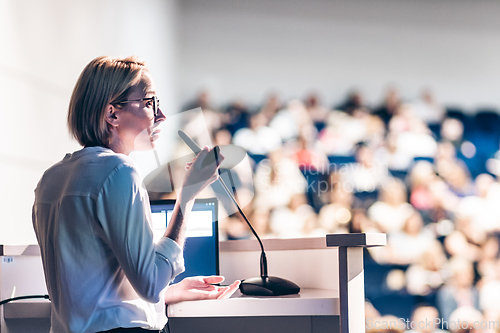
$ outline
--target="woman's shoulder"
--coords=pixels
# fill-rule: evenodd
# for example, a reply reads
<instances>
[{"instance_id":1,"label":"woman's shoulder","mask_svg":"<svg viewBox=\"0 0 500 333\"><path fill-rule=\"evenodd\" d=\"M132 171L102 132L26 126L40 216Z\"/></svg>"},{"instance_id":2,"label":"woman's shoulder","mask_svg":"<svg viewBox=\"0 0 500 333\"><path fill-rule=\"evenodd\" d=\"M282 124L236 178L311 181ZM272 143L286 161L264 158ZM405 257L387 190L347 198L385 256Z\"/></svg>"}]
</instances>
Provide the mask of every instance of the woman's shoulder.
<instances>
[{"instance_id":1,"label":"woman's shoulder","mask_svg":"<svg viewBox=\"0 0 500 333\"><path fill-rule=\"evenodd\" d=\"M108 148L100 147L88 147L76 152L70 155L73 160L74 164L79 164L86 165L90 167L94 166L100 168L104 173L106 169L107 170L112 170L118 167L129 167L133 169L137 168L136 164L132 158L124 154L114 152L114 151Z\"/></svg>"},{"instance_id":2,"label":"woman's shoulder","mask_svg":"<svg viewBox=\"0 0 500 333\"><path fill-rule=\"evenodd\" d=\"M60 161L45 171L37 186L37 191L49 192L59 193L61 195L85 195L96 196L106 184L113 183L122 183L123 186L129 186L133 184L140 184L142 181L138 168L132 159L128 156L121 154L116 154L111 150L100 147L90 147L68 154Z\"/></svg>"}]
</instances>

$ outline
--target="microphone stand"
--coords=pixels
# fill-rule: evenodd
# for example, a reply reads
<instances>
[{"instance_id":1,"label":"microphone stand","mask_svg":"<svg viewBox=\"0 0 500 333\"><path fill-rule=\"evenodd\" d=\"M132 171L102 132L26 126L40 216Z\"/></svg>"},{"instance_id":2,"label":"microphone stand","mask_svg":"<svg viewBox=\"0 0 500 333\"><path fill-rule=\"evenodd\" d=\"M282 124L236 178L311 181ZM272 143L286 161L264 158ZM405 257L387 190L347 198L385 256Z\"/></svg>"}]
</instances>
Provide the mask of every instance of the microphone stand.
<instances>
[{"instance_id":1,"label":"microphone stand","mask_svg":"<svg viewBox=\"0 0 500 333\"><path fill-rule=\"evenodd\" d=\"M241 209L237 201L220 176L220 170L218 170L219 174L218 181L226 193L233 202L257 239L261 248L260 271L260 277L252 278L241 281L239 288L243 295L266 296L275 296L296 294L299 293L300 289L296 284L288 280L277 277L268 276L267 269L267 260L262 241ZM202 150L186 133L179 129L178 135L196 155ZM215 162L217 162L217 155L219 147L215 147L213 151L214 151ZM207 156L201 164L205 163L209 156Z\"/></svg>"},{"instance_id":2,"label":"microphone stand","mask_svg":"<svg viewBox=\"0 0 500 333\"><path fill-rule=\"evenodd\" d=\"M260 238L253 227L248 220L246 216L243 212L233 195L227 187L224 181L219 177L218 179L220 184L221 184L224 189L226 193L233 202L237 208L239 212L246 222L250 228L251 231L258 241L261 249L260 268L260 273L261 277L266 278L268 277L267 270L267 259L262 242Z\"/></svg>"},{"instance_id":3,"label":"microphone stand","mask_svg":"<svg viewBox=\"0 0 500 333\"><path fill-rule=\"evenodd\" d=\"M237 201L220 176L218 180L224 189L226 193L233 202L241 215L250 228L251 231L258 241L261 249L260 266L260 277L241 280L240 289L243 295L266 296L276 296L296 294L300 292L300 287L288 280L277 277L268 276L268 270L267 259L262 241L242 210Z\"/></svg>"}]
</instances>

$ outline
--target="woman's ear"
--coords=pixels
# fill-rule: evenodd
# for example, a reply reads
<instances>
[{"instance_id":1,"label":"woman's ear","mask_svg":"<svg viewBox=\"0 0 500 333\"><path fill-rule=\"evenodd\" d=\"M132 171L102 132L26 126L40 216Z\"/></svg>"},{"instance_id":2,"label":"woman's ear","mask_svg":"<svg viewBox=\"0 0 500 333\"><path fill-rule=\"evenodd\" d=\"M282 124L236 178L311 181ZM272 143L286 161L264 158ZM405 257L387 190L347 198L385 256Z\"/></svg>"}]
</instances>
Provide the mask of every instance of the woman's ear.
<instances>
[{"instance_id":1,"label":"woman's ear","mask_svg":"<svg viewBox=\"0 0 500 333\"><path fill-rule=\"evenodd\" d=\"M113 105L109 104L106 106L105 113L105 117L106 121L109 125L113 127L117 127L118 125L118 118L116 114L116 109Z\"/></svg>"}]
</instances>

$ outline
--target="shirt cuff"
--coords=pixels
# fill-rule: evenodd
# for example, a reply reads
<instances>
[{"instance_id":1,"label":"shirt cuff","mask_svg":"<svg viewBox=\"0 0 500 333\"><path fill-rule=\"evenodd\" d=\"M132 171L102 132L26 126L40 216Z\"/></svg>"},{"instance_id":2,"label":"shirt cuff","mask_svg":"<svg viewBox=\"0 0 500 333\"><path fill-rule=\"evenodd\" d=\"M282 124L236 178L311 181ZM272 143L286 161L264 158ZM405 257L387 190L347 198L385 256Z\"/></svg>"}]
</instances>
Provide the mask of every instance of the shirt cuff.
<instances>
[{"instance_id":1,"label":"shirt cuff","mask_svg":"<svg viewBox=\"0 0 500 333\"><path fill-rule=\"evenodd\" d=\"M175 241L170 238L166 237L162 237L155 246L155 251L161 255L166 258L171 265L172 269L172 275L170 279L171 281L178 275L185 271L183 254L183 250Z\"/></svg>"}]
</instances>

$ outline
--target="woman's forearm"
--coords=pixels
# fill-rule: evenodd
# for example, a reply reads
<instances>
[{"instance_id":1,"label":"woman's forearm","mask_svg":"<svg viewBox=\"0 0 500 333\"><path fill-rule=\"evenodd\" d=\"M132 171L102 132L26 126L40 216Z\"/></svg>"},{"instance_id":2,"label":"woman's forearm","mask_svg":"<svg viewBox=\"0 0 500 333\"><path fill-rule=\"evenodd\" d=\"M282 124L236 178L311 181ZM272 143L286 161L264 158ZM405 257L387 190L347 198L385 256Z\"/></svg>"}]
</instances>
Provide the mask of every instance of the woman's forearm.
<instances>
[{"instance_id":1,"label":"woman's forearm","mask_svg":"<svg viewBox=\"0 0 500 333\"><path fill-rule=\"evenodd\" d=\"M172 216L169 222L166 230L164 236L172 239L182 247L184 246L186 225L190 213L194 204L194 199L189 198L189 199L184 198L181 190L178 196L178 199L175 204Z\"/></svg>"}]
</instances>

